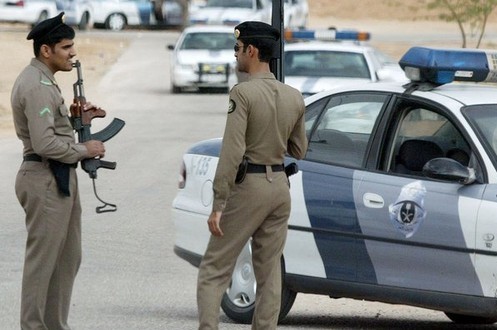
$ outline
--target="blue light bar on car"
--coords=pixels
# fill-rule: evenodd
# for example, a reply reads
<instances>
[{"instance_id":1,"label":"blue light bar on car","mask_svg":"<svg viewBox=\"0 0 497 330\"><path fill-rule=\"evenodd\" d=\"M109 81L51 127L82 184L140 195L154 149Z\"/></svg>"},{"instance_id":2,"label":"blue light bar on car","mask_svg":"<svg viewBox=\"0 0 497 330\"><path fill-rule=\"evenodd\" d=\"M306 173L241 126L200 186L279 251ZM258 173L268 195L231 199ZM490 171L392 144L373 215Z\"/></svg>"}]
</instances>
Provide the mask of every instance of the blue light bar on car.
<instances>
[{"instance_id":1,"label":"blue light bar on car","mask_svg":"<svg viewBox=\"0 0 497 330\"><path fill-rule=\"evenodd\" d=\"M352 30L337 31L336 29L318 30L290 30L288 29L284 31L285 40L291 40L300 39L315 40L328 41L343 40L366 41L370 39L370 34L367 32L360 32Z\"/></svg>"},{"instance_id":2,"label":"blue light bar on car","mask_svg":"<svg viewBox=\"0 0 497 330\"><path fill-rule=\"evenodd\" d=\"M487 51L475 49L435 49L420 47L413 47L400 59L399 64L404 71L408 79L412 81L425 82L429 82L440 85L456 81L487 82L497 82L497 51Z\"/></svg>"}]
</instances>

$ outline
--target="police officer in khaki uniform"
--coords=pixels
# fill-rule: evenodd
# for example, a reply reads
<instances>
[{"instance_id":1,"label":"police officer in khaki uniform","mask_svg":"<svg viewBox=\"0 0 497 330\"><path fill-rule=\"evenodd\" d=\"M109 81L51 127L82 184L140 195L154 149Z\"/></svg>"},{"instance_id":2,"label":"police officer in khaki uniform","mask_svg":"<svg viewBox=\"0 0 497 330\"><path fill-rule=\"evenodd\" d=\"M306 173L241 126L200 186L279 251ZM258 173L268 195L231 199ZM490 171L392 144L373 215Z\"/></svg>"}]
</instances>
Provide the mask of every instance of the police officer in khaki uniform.
<instances>
[{"instance_id":1,"label":"police officer in khaki uniform","mask_svg":"<svg viewBox=\"0 0 497 330\"><path fill-rule=\"evenodd\" d=\"M19 75L12 89L11 100L16 133L23 145L23 161L16 177L15 188L17 197L26 214L25 220L27 231L26 250L22 284L21 311L21 329L70 329L67 322L73 285L81 260L81 209L75 168L78 161L85 158L103 157L105 152L103 142L91 140L82 144L75 143L75 138L68 110L54 76L57 71L72 71L72 58L76 55L73 40L75 34L74 30L63 22L63 13L55 17L44 21L33 28L26 39L32 40L35 57ZM95 107L87 102L85 110Z\"/></svg>"},{"instance_id":2,"label":"police officer in khaki uniform","mask_svg":"<svg viewBox=\"0 0 497 330\"><path fill-rule=\"evenodd\" d=\"M229 108L220 157L214 181L214 199L212 212L208 220L209 229L212 235L199 268L197 294L199 317L199 329L218 329L218 319L221 300L230 282L237 257L248 240L252 237L252 255L257 287L254 316L252 322L252 329L276 329L281 301L281 269L280 261L286 238L290 206L289 184L283 165L285 152L299 160L304 157L307 146L304 123L305 106L300 91L278 81L270 71L269 63L280 35L276 28L261 22L245 22L235 27L236 44L235 53L239 70L249 74L249 80L233 87L230 93ZM238 168L245 156L248 161L247 173L241 183L234 183Z\"/></svg>"}]
</instances>

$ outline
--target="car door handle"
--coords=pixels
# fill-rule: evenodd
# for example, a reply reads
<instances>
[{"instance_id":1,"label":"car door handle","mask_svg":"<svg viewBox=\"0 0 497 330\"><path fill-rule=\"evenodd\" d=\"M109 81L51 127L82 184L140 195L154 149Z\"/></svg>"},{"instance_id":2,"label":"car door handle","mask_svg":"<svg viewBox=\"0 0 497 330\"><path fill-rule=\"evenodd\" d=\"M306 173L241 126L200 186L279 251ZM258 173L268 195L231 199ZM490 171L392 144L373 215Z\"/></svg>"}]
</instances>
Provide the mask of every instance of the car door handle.
<instances>
[{"instance_id":1,"label":"car door handle","mask_svg":"<svg viewBox=\"0 0 497 330\"><path fill-rule=\"evenodd\" d=\"M365 193L363 196L363 200L364 204L366 207L375 208L383 208L384 204L384 200L383 199L380 195L372 193Z\"/></svg>"}]
</instances>

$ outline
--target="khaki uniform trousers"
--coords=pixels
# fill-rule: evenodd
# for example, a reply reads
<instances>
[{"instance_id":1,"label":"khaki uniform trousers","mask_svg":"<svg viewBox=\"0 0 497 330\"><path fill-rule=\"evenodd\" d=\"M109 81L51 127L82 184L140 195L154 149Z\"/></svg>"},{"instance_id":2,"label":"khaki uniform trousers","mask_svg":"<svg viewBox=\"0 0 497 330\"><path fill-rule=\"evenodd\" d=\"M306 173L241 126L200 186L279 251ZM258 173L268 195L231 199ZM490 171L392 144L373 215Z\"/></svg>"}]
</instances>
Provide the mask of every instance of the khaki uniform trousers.
<instances>
[{"instance_id":1,"label":"khaki uniform trousers","mask_svg":"<svg viewBox=\"0 0 497 330\"><path fill-rule=\"evenodd\" d=\"M81 260L81 209L77 185L77 178L75 169L71 167L70 178L70 197L64 197L59 193L54 177L46 162L24 161L21 166L16 177L15 189L17 197L26 214L27 241L22 284L21 309L21 329L26 330L36 329L63 330L70 329L67 322L73 285Z\"/></svg>"},{"instance_id":2,"label":"khaki uniform trousers","mask_svg":"<svg viewBox=\"0 0 497 330\"><path fill-rule=\"evenodd\" d=\"M247 241L252 237L252 257L257 286L255 308L252 323L252 329L263 330L276 329L281 302L281 257L286 239L288 220L291 206L288 180L284 172L276 172L271 174L247 174L244 181L234 187L221 218L220 226L225 236L221 237L211 236L207 249L199 268L197 288L197 299L199 314L199 329L204 330L218 329L220 304L223 296L230 282L236 260ZM268 180L272 176L272 183Z\"/></svg>"}]
</instances>

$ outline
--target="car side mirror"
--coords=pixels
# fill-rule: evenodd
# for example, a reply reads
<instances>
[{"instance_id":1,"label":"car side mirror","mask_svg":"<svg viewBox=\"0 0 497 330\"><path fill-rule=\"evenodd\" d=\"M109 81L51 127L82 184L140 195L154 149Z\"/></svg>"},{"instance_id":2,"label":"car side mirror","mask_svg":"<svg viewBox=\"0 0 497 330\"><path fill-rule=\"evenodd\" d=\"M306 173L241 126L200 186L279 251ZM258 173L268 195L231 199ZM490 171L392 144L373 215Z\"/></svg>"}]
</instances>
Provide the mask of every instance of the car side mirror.
<instances>
[{"instance_id":1,"label":"car side mirror","mask_svg":"<svg viewBox=\"0 0 497 330\"><path fill-rule=\"evenodd\" d=\"M176 45L169 44L166 46L168 50L174 50L175 46Z\"/></svg>"},{"instance_id":2,"label":"car side mirror","mask_svg":"<svg viewBox=\"0 0 497 330\"><path fill-rule=\"evenodd\" d=\"M463 184L470 184L476 181L476 177L474 168L467 167L463 165L457 161L449 158L434 158L426 163L423 167L423 174L427 177L442 180L456 182Z\"/></svg>"}]
</instances>

